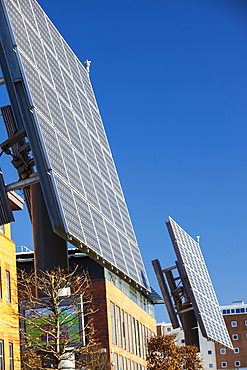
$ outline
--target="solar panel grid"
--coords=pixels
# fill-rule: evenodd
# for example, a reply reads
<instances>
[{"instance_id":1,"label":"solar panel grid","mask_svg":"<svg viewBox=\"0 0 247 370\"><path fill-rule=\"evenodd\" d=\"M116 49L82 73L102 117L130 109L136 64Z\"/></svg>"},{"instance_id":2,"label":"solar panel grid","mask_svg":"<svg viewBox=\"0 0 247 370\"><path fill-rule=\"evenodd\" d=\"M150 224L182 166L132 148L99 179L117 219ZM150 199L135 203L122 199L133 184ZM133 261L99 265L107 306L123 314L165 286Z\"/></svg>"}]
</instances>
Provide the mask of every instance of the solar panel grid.
<instances>
[{"instance_id":1,"label":"solar panel grid","mask_svg":"<svg viewBox=\"0 0 247 370\"><path fill-rule=\"evenodd\" d=\"M220 309L216 295L206 266L204 260L199 244L188 234L169 216L169 224L172 230L172 237L175 250L178 259L184 268L186 273L186 279L188 280L190 288L188 292L191 300L198 320L202 330L208 338L232 349L231 341L223 318Z\"/></svg>"},{"instance_id":2,"label":"solar panel grid","mask_svg":"<svg viewBox=\"0 0 247 370\"><path fill-rule=\"evenodd\" d=\"M71 234L120 268L122 272L131 274L132 278L143 285L143 276L146 275L139 249L135 244L136 240L124 199L104 129L87 72L49 19L35 0L5 0L29 89L36 110L36 114L46 150L44 156L47 161L47 166L52 169L57 191L66 223L63 227ZM99 213L102 227L98 235L91 213ZM126 240L123 253L119 240L120 236ZM82 202L86 204L87 211L79 211ZM124 254L128 254L128 262L124 259ZM148 283L146 278L144 286L148 288ZM133 254L130 248L135 248ZM87 212L87 219L83 218Z\"/></svg>"}]
</instances>

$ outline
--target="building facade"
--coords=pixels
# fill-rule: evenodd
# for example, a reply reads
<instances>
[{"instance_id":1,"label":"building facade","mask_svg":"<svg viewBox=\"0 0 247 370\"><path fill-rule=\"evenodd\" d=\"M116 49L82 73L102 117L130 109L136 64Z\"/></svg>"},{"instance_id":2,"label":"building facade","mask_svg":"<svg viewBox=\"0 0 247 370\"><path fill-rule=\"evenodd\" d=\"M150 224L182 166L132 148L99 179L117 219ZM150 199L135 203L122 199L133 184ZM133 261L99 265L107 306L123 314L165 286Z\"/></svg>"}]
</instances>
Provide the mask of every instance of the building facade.
<instances>
[{"instance_id":1,"label":"building facade","mask_svg":"<svg viewBox=\"0 0 247 370\"><path fill-rule=\"evenodd\" d=\"M78 272L84 270L88 271L92 284L93 288L92 292L94 305L97 311L94 317L94 326L97 338L101 344L102 352L107 352L112 370L146 370L146 344L149 337L156 334L156 321L154 317L154 307L152 299L146 294L136 288L112 272L100 265L95 261L76 249L72 249L68 251L69 253L69 264L72 269L77 265ZM17 253L17 267L29 271L33 268L33 252Z\"/></svg>"},{"instance_id":2,"label":"building facade","mask_svg":"<svg viewBox=\"0 0 247 370\"><path fill-rule=\"evenodd\" d=\"M216 369L216 357L215 346L214 342L203 337L200 330L199 331L199 338L200 350L201 358L204 370L215 369ZM157 324L157 335L161 335L176 334L176 341L179 346L184 345L185 341L184 332L182 327L175 329L173 329L172 324L163 322L164 323L161 323Z\"/></svg>"},{"instance_id":3,"label":"building facade","mask_svg":"<svg viewBox=\"0 0 247 370\"><path fill-rule=\"evenodd\" d=\"M20 369L20 352L19 329L18 304L17 295L16 261L15 254L15 243L11 240L10 229L10 225L1 225L0 228L0 370L8 369L11 370L16 370Z\"/></svg>"},{"instance_id":4,"label":"building facade","mask_svg":"<svg viewBox=\"0 0 247 370\"><path fill-rule=\"evenodd\" d=\"M221 306L221 309L234 349L233 351L209 340L201 336L200 329L199 332L200 351L203 364L205 370L213 369L222 370L234 370L238 369L243 370L247 370L247 305L242 301L235 301L231 305ZM172 333L177 333L177 341L178 345L182 345L185 343L184 338L184 333L182 327L178 329L173 330L171 323L162 323L157 325L157 335L166 335Z\"/></svg>"},{"instance_id":5,"label":"building facade","mask_svg":"<svg viewBox=\"0 0 247 370\"><path fill-rule=\"evenodd\" d=\"M220 345L216 344L215 348L216 352L217 365L217 369L236 369L247 370L247 305L242 301L236 301L229 305L225 306L221 306L222 313L231 338L234 349L233 351L222 347Z\"/></svg>"}]
</instances>

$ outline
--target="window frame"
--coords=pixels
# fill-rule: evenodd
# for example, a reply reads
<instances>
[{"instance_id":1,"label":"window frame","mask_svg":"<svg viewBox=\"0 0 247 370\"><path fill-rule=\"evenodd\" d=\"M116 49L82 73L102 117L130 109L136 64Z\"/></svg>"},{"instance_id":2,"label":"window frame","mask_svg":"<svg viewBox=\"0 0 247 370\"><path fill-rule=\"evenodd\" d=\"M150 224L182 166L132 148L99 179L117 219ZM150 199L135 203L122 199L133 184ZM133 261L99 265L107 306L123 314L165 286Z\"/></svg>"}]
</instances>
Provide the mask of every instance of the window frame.
<instances>
[{"instance_id":1,"label":"window frame","mask_svg":"<svg viewBox=\"0 0 247 370\"><path fill-rule=\"evenodd\" d=\"M221 348L220 350L220 354L226 354L226 349L225 348Z\"/></svg>"},{"instance_id":2,"label":"window frame","mask_svg":"<svg viewBox=\"0 0 247 370\"><path fill-rule=\"evenodd\" d=\"M240 367L241 366L241 362L238 360L234 362L234 364L236 367ZM237 365L237 363L238 363L238 364Z\"/></svg>"},{"instance_id":3,"label":"window frame","mask_svg":"<svg viewBox=\"0 0 247 370\"><path fill-rule=\"evenodd\" d=\"M11 303L11 277L10 272L9 270L5 270L6 286L6 298L7 302Z\"/></svg>"},{"instance_id":4,"label":"window frame","mask_svg":"<svg viewBox=\"0 0 247 370\"><path fill-rule=\"evenodd\" d=\"M112 337L112 343L116 345L117 343L116 326L116 321L115 308L115 304L112 302L110 302L111 321Z\"/></svg>"},{"instance_id":5,"label":"window frame","mask_svg":"<svg viewBox=\"0 0 247 370\"><path fill-rule=\"evenodd\" d=\"M8 350L9 354L8 352L9 358L9 370L14 370L14 346L12 342L9 342L8 345Z\"/></svg>"},{"instance_id":6,"label":"window frame","mask_svg":"<svg viewBox=\"0 0 247 370\"><path fill-rule=\"evenodd\" d=\"M235 320L233 321L231 321L231 327L237 327L237 321Z\"/></svg>"},{"instance_id":7,"label":"window frame","mask_svg":"<svg viewBox=\"0 0 247 370\"><path fill-rule=\"evenodd\" d=\"M117 345L120 347L122 347L122 338L121 321L121 310L119 306L115 306L116 314L116 325L117 333L116 331L117 337Z\"/></svg>"},{"instance_id":8,"label":"window frame","mask_svg":"<svg viewBox=\"0 0 247 370\"><path fill-rule=\"evenodd\" d=\"M4 340L0 339L0 370L4 370L5 368L5 362L4 347Z\"/></svg>"},{"instance_id":9,"label":"window frame","mask_svg":"<svg viewBox=\"0 0 247 370\"><path fill-rule=\"evenodd\" d=\"M227 366L227 362L223 361L225 362L221 362L221 366L222 368L226 368Z\"/></svg>"},{"instance_id":10,"label":"window frame","mask_svg":"<svg viewBox=\"0 0 247 370\"><path fill-rule=\"evenodd\" d=\"M238 334L232 334L232 340L238 340ZM234 338L235 337L237 338Z\"/></svg>"}]
</instances>

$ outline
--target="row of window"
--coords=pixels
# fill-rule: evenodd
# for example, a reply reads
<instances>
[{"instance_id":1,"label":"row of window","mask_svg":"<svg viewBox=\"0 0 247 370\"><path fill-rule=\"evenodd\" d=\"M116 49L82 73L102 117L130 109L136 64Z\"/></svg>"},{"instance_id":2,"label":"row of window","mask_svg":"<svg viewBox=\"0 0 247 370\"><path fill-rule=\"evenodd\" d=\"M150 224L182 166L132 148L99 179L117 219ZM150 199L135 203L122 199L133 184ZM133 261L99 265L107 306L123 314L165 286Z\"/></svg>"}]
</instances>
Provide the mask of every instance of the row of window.
<instances>
[{"instance_id":1,"label":"row of window","mask_svg":"<svg viewBox=\"0 0 247 370\"><path fill-rule=\"evenodd\" d=\"M126 282L122 279L120 278L112 272L106 269L105 270L105 274L106 278L110 281L119 289L125 294L153 317L155 316L154 307L154 306L151 301L133 287Z\"/></svg>"},{"instance_id":2,"label":"row of window","mask_svg":"<svg viewBox=\"0 0 247 370\"><path fill-rule=\"evenodd\" d=\"M220 350L220 354L226 354L226 349L225 348L221 348ZM239 353L240 352L239 348L235 347L237 348L234 348L234 353Z\"/></svg>"},{"instance_id":3,"label":"row of window","mask_svg":"<svg viewBox=\"0 0 247 370\"><path fill-rule=\"evenodd\" d=\"M11 289L10 272L7 270L5 270L6 287L6 298L7 302L11 302ZM0 269L0 299L4 298L3 297L2 287L2 283L1 266Z\"/></svg>"},{"instance_id":4,"label":"row of window","mask_svg":"<svg viewBox=\"0 0 247 370\"><path fill-rule=\"evenodd\" d=\"M247 307L242 307L244 308L228 309L223 309L222 311L223 315L238 313L247 313Z\"/></svg>"},{"instance_id":5,"label":"row of window","mask_svg":"<svg viewBox=\"0 0 247 370\"><path fill-rule=\"evenodd\" d=\"M231 321L231 327L237 327L238 326L238 322L236 321ZM247 326L247 320L245 320L245 326Z\"/></svg>"},{"instance_id":6,"label":"row of window","mask_svg":"<svg viewBox=\"0 0 247 370\"><path fill-rule=\"evenodd\" d=\"M240 367L241 365L240 361L236 361L234 362L235 366L236 367ZM221 366L222 368L226 368L227 366L227 362L221 362Z\"/></svg>"},{"instance_id":7,"label":"row of window","mask_svg":"<svg viewBox=\"0 0 247 370\"><path fill-rule=\"evenodd\" d=\"M122 356L115 353L114 354L114 370L146 370L146 367L143 366Z\"/></svg>"},{"instance_id":8,"label":"row of window","mask_svg":"<svg viewBox=\"0 0 247 370\"><path fill-rule=\"evenodd\" d=\"M233 340L238 340L239 339L238 334L233 334L232 337ZM245 336L247 340L247 333Z\"/></svg>"},{"instance_id":9,"label":"row of window","mask_svg":"<svg viewBox=\"0 0 247 370\"><path fill-rule=\"evenodd\" d=\"M148 338L154 335L152 332L137 320L112 302L110 302L111 315L112 335L112 343L117 345L122 348L144 359L146 358L146 344Z\"/></svg>"},{"instance_id":10,"label":"row of window","mask_svg":"<svg viewBox=\"0 0 247 370\"><path fill-rule=\"evenodd\" d=\"M13 347L13 343L9 342L8 345L8 360L9 365L8 370L14 370L14 356ZM4 370L5 368L5 360L4 345L4 341L2 340L0 340L0 370Z\"/></svg>"}]
</instances>

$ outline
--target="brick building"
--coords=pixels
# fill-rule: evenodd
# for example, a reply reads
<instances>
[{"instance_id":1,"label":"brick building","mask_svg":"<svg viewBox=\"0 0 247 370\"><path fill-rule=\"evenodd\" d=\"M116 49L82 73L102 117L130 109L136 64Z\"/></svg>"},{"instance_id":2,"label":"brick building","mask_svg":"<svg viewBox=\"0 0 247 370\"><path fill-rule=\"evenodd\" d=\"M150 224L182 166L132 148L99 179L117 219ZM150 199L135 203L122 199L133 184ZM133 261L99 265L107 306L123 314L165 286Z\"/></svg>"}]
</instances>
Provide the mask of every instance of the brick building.
<instances>
[{"instance_id":1,"label":"brick building","mask_svg":"<svg viewBox=\"0 0 247 370\"><path fill-rule=\"evenodd\" d=\"M215 349L216 351L217 369L236 369L247 370L247 304L241 301L236 301L229 305L225 306L221 306L221 308L232 342L234 349L234 351L224 348L216 344Z\"/></svg>"},{"instance_id":2,"label":"brick building","mask_svg":"<svg viewBox=\"0 0 247 370\"><path fill-rule=\"evenodd\" d=\"M242 301L236 301L231 304L233 305L220 306L234 349L233 351L202 337L201 333L199 332L200 351L203 363L204 370L214 369L221 370L232 370L234 369L247 370L247 305ZM172 333L177 333L177 341L178 345L184 345L184 333L182 328L173 330L171 323L162 323L157 325L157 335L164 335Z\"/></svg>"},{"instance_id":3,"label":"brick building","mask_svg":"<svg viewBox=\"0 0 247 370\"><path fill-rule=\"evenodd\" d=\"M95 307L98 311L94 318L94 325L103 351L109 353L109 360L114 370L142 370L146 369L146 342L148 337L156 333L156 322L154 316L154 310L153 297L136 289L125 281L84 254L76 249L69 249L69 263L72 268L78 265L78 270L88 270L92 282L94 302ZM33 252L17 253L17 267L29 271L33 266Z\"/></svg>"}]
</instances>

